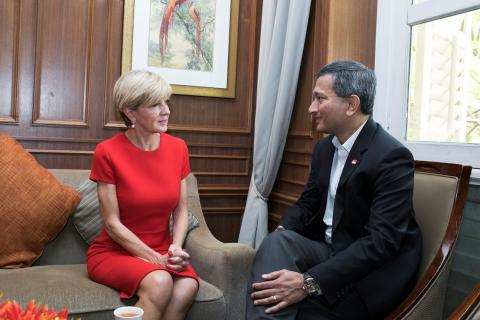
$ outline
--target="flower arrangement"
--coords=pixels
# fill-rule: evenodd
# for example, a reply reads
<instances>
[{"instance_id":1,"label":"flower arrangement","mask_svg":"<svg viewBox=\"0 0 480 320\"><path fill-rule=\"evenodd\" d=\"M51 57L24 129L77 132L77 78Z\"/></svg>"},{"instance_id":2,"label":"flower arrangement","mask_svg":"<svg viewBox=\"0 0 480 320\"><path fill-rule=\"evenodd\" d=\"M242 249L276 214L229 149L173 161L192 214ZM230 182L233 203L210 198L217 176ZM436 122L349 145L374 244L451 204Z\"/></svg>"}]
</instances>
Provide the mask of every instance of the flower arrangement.
<instances>
[{"instance_id":1,"label":"flower arrangement","mask_svg":"<svg viewBox=\"0 0 480 320\"><path fill-rule=\"evenodd\" d=\"M22 309L18 302L9 300L5 301L0 301L0 320L67 320L68 312L67 308L57 313L53 309L49 309L47 305L42 306L38 303L33 300L26 306L25 310Z\"/></svg>"}]
</instances>

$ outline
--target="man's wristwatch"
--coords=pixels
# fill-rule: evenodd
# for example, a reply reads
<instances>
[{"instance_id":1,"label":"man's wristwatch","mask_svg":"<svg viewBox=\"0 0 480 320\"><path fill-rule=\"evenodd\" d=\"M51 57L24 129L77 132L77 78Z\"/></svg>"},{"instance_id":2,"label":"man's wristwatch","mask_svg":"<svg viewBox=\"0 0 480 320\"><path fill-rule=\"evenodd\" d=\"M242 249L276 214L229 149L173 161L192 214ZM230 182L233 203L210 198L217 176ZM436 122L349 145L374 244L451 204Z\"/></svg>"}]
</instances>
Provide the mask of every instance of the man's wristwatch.
<instances>
[{"instance_id":1,"label":"man's wristwatch","mask_svg":"<svg viewBox=\"0 0 480 320\"><path fill-rule=\"evenodd\" d=\"M319 285L311 275L306 272L303 275L304 281L303 288L309 296L317 296L322 294L322 291Z\"/></svg>"}]
</instances>

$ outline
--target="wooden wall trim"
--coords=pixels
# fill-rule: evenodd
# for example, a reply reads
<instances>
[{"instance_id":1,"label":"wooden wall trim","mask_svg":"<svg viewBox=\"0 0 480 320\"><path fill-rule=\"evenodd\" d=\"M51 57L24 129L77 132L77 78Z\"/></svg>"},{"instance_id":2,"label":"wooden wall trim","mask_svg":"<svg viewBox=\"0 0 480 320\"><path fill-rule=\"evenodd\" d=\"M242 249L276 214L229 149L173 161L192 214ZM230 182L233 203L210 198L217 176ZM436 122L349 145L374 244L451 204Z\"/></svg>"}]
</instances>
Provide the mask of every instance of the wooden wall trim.
<instances>
[{"instance_id":1,"label":"wooden wall trim","mask_svg":"<svg viewBox=\"0 0 480 320\"><path fill-rule=\"evenodd\" d=\"M83 143L96 144L101 142L105 140L106 139L94 139L76 138L54 137L42 137L20 136L14 136L16 135L12 136L18 141L31 142L48 142L69 143Z\"/></svg>"},{"instance_id":2,"label":"wooden wall trim","mask_svg":"<svg viewBox=\"0 0 480 320\"><path fill-rule=\"evenodd\" d=\"M195 171L196 175L222 176L249 176L250 160L250 156L230 155L226 155L204 154L190 154L190 162L195 159L211 159L234 160L238 160L243 162L243 171L235 171L231 168L226 169L226 171Z\"/></svg>"},{"instance_id":3,"label":"wooden wall trim","mask_svg":"<svg viewBox=\"0 0 480 320\"><path fill-rule=\"evenodd\" d=\"M305 181L301 180L297 180L284 178L278 178L277 181L285 183L299 186L304 187L305 185Z\"/></svg>"},{"instance_id":4,"label":"wooden wall trim","mask_svg":"<svg viewBox=\"0 0 480 320\"><path fill-rule=\"evenodd\" d=\"M269 220L275 223L281 222L280 221L283 216L280 214L274 212L270 212L269 216Z\"/></svg>"},{"instance_id":5,"label":"wooden wall trim","mask_svg":"<svg viewBox=\"0 0 480 320\"><path fill-rule=\"evenodd\" d=\"M198 171L194 171L195 176L218 176L235 177L250 176L250 174L242 172L220 172Z\"/></svg>"},{"instance_id":6,"label":"wooden wall trim","mask_svg":"<svg viewBox=\"0 0 480 320\"><path fill-rule=\"evenodd\" d=\"M249 66L251 70L248 73L248 83L250 84L250 88L247 100L249 105L248 104L247 123L247 128L246 128L253 138L254 126L252 113L253 113L256 107L256 96L257 74L257 67L258 62L257 58L258 52L257 50L248 50L248 59L253 63ZM260 34L256 16L259 17L258 13L262 9L258 10L262 4L260 0L260 4L250 5L250 17L253 17L254 27L250 28L250 32L249 37L251 40L251 47L259 48L259 39L257 38Z\"/></svg>"},{"instance_id":7,"label":"wooden wall trim","mask_svg":"<svg viewBox=\"0 0 480 320\"><path fill-rule=\"evenodd\" d=\"M88 125L85 121L75 120L62 120L56 119L58 120L48 119L42 119L41 120L39 111L38 107L34 107L33 114L32 125L50 126L69 127L88 127Z\"/></svg>"},{"instance_id":8,"label":"wooden wall trim","mask_svg":"<svg viewBox=\"0 0 480 320\"><path fill-rule=\"evenodd\" d=\"M125 129L126 127L125 123L122 121L113 120L109 120L112 114L111 115L110 108L111 107L110 96L108 99L108 105L107 103L105 104L104 113L105 117L104 124L104 128L119 129Z\"/></svg>"},{"instance_id":9,"label":"wooden wall trim","mask_svg":"<svg viewBox=\"0 0 480 320\"><path fill-rule=\"evenodd\" d=\"M92 84L92 76L94 73L92 69L91 56L92 58L92 47L94 31L94 25L93 27L94 18L93 1L88 1L88 13L87 17L88 21L87 36L87 44L85 52L84 60L85 66L85 75L84 73L85 80L84 93L83 116L83 122L85 126L88 126L89 116L91 112L90 109L91 109L90 92Z\"/></svg>"},{"instance_id":10,"label":"wooden wall trim","mask_svg":"<svg viewBox=\"0 0 480 320\"><path fill-rule=\"evenodd\" d=\"M296 202L298 198L298 196L294 194L292 194L285 192L273 192L270 197L271 199L275 199L279 201L276 202L282 202L287 205L289 206Z\"/></svg>"},{"instance_id":11,"label":"wooden wall trim","mask_svg":"<svg viewBox=\"0 0 480 320\"><path fill-rule=\"evenodd\" d=\"M86 22L87 28L85 35L85 48L83 53L84 65L84 81L85 81L81 106L83 110L81 119L46 119L41 117L41 100L42 69L43 47L42 36L44 33L42 26L37 25L40 23L44 23L44 18L42 18L41 6L37 5L35 20L36 29L35 50L34 92L34 97L32 113L32 125L50 126L81 127L87 127L88 125L86 118L89 114L88 110L90 106L89 101L89 84L91 83L90 74L90 58L92 50L93 16L93 1L88 1Z\"/></svg>"},{"instance_id":12,"label":"wooden wall trim","mask_svg":"<svg viewBox=\"0 0 480 320\"><path fill-rule=\"evenodd\" d=\"M222 148L229 149L241 149L252 150L253 146L250 144L235 144L205 143L198 143L192 142L194 143L189 143L188 146L190 148L213 148L224 149Z\"/></svg>"},{"instance_id":13,"label":"wooden wall trim","mask_svg":"<svg viewBox=\"0 0 480 320\"><path fill-rule=\"evenodd\" d=\"M248 187L241 185L209 185L207 186L199 187L199 193L201 197L208 198L216 198L221 199L226 197L233 198L231 197L243 198L247 196L248 192Z\"/></svg>"},{"instance_id":14,"label":"wooden wall trim","mask_svg":"<svg viewBox=\"0 0 480 320\"><path fill-rule=\"evenodd\" d=\"M205 215L239 215L243 214L244 210L244 207L202 207L202 211L203 211Z\"/></svg>"},{"instance_id":15,"label":"wooden wall trim","mask_svg":"<svg viewBox=\"0 0 480 320\"><path fill-rule=\"evenodd\" d=\"M13 49L11 53L12 55L12 71L11 76L12 80L11 91L10 116L0 116L0 123L9 124L18 124L19 107L18 102L18 83L19 79L18 75L19 65L19 49L20 27L20 1L15 1L14 4L13 31Z\"/></svg>"},{"instance_id":16,"label":"wooden wall trim","mask_svg":"<svg viewBox=\"0 0 480 320\"><path fill-rule=\"evenodd\" d=\"M289 153L303 155L311 156L312 151L310 150L297 150L289 148L285 148L284 151L284 153Z\"/></svg>"},{"instance_id":17,"label":"wooden wall trim","mask_svg":"<svg viewBox=\"0 0 480 320\"><path fill-rule=\"evenodd\" d=\"M293 130L288 132L288 136L294 137L298 137L311 138L309 139L313 138L313 133L311 129L309 130L300 130L296 129L298 130Z\"/></svg>"},{"instance_id":18,"label":"wooden wall trim","mask_svg":"<svg viewBox=\"0 0 480 320\"><path fill-rule=\"evenodd\" d=\"M49 149L27 149L28 152L34 154L48 154L69 155L93 155L94 151L84 150L69 150Z\"/></svg>"},{"instance_id":19,"label":"wooden wall trim","mask_svg":"<svg viewBox=\"0 0 480 320\"><path fill-rule=\"evenodd\" d=\"M125 123L113 120L113 116L110 111L112 107L112 96L113 90L109 90L109 88L112 88L114 82L118 77L115 73L115 69L113 68L113 64L115 60L114 56L112 56L113 52L113 48L115 48L115 38L113 37L113 33L115 26L114 16L115 9L115 5L118 4L118 1L112 0L108 0L107 25L107 41L106 64L106 74L104 87L105 87L104 93L103 120L103 128L126 128Z\"/></svg>"},{"instance_id":20,"label":"wooden wall trim","mask_svg":"<svg viewBox=\"0 0 480 320\"><path fill-rule=\"evenodd\" d=\"M313 63L313 67L311 71L311 75L313 79L315 74L321 67L327 63L327 55L329 51L328 42L328 38L330 27L331 22L332 24L330 13L331 0L324 1L317 1L315 6L314 23L314 36L313 57L312 61Z\"/></svg>"},{"instance_id":21,"label":"wooden wall trim","mask_svg":"<svg viewBox=\"0 0 480 320\"><path fill-rule=\"evenodd\" d=\"M12 97L11 116L11 120L16 123L18 123L18 117L20 112L19 109L19 99L18 94L19 88L18 90L19 82L19 46L20 40L19 42L20 36L20 2L16 0L15 5L15 21L14 30L15 28L14 35L15 33L14 39L13 66L13 72L12 79L13 77L12 88Z\"/></svg>"},{"instance_id":22,"label":"wooden wall trim","mask_svg":"<svg viewBox=\"0 0 480 320\"><path fill-rule=\"evenodd\" d=\"M191 153L190 158L210 159L222 159L239 160L248 161L250 157L246 156L236 155L225 155L205 154L192 154Z\"/></svg>"},{"instance_id":23,"label":"wooden wall trim","mask_svg":"<svg viewBox=\"0 0 480 320\"><path fill-rule=\"evenodd\" d=\"M285 160L281 163L286 164L288 164L289 165L303 167L308 169L310 166L310 164L308 163L304 163L304 162L288 160Z\"/></svg>"},{"instance_id":24,"label":"wooden wall trim","mask_svg":"<svg viewBox=\"0 0 480 320\"><path fill-rule=\"evenodd\" d=\"M212 193L212 192L205 193L199 192L199 193L203 199L203 197L208 198L221 198L226 197L233 198L237 197L238 198L243 198L247 196L248 192L243 192L235 193L234 190L229 189L225 189L225 192ZM197 174L195 173L194 173L195 175ZM232 190L231 191L231 192L228 191Z\"/></svg>"},{"instance_id":25,"label":"wooden wall trim","mask_svg":"<svg viewBox=\"0 0 480 320\"><path fill-rule=\"evenodd\" d=\"M199 192L208 193L218 193L223 191L228 192L226 191L230 190L234 192L238 192L247 193L249 189L249 187L244 185L234 185L212 184L210 185L203 185L198 187Z\"/></svg>"}]
</instances>

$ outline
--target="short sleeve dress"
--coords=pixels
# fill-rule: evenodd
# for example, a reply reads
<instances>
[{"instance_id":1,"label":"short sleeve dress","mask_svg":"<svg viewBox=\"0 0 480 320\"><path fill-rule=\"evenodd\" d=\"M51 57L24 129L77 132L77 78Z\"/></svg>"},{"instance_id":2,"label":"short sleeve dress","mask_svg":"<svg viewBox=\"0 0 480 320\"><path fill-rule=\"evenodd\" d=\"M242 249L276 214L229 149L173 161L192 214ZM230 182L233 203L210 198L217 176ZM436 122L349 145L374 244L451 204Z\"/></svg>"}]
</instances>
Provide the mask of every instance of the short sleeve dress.
<instances>
[{"instance_id":1,"label":"short sleeve dress","mask_svg":"<svg viewBox=\"0 0 480 320\"><path fill-rule=\"evenodd\" d=\"M180 183L190 172L188 152L185 141L167 134L161 134L161 142L159 148L153 151L145 151L138 148L129 141L124 132L97 145L94 156L90 179L94 181L115 184L121 222L149 246L156 251L162 254L166 253L172 241L169 229L169 219L173 211L177 206L180 195ZM134 295L141 280L149 273L155 270L166 270L173 276L190 277L198 281L197 275L191 265L182 271L177 272L165 267L150 263L133 256L111 238L103 227L100 234L94 241L87 252L87 270L92 280L120 291L120 298L129 298Z\"/></svg>"}]
</instances>

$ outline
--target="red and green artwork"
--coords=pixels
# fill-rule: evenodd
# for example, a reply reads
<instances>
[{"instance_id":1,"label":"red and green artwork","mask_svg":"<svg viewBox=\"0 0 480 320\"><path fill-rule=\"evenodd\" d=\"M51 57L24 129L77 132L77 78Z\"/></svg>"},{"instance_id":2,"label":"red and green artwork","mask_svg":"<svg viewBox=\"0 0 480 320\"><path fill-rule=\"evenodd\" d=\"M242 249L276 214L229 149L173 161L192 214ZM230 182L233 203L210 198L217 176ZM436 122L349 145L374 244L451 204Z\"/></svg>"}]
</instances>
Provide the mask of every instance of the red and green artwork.
<instances>
[{"instance_id":1,"label":"red and green artwork","mask_svg":"<svg viewBox=\"0 0 480 320\"><path fill-rule=\"evenodd\" d=\"M201 71L212 71L215 33L215 20L216 0L150 0L150 6L148 60L148 66L167 68Z\"/></svg>"}]
</instances>

